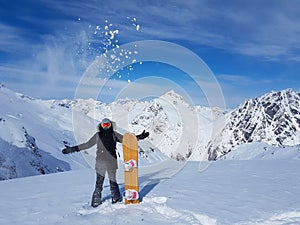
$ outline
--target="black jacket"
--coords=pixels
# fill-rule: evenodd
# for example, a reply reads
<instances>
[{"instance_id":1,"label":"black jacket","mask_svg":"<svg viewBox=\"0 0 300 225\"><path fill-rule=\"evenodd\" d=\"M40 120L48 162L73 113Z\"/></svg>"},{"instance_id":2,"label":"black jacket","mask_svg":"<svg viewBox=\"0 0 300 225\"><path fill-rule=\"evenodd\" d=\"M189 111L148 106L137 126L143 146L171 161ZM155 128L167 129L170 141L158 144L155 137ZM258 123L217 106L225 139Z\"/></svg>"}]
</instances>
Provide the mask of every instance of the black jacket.
<instances>
[{"instance_id":1,"label":"black jacket","mask_svg":"<svg viewBox=\"0 0 300 225\"><path fill-rule=\"evenodd\" d=\"M96 169L98 163L106 164L113 167L113 168L117 168L117 161L116 146L117 142L122 142L123 137L124 136L119 133L115 131L114 131L112 127L108 130L104 130L100 127L99 126L99 131L92 136L88 141L77 146L79 151L87 149L93 147L91 146L97 145L96 162Z\"/></svg>"}]
</instances>

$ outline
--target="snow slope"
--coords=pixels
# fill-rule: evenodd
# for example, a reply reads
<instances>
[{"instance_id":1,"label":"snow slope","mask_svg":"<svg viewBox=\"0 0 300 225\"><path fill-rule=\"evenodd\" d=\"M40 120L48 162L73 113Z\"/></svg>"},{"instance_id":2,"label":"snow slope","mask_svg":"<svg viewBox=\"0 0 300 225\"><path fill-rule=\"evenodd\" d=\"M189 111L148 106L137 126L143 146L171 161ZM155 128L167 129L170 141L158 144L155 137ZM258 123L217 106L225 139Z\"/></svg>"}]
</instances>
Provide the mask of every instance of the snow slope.
<instances>
[{"instance_id":1,"label":"snow slope","mask_svg":"<svg viewBox=\"0 0 300 225\"><path fill-rule=\"evenodd\" d=\"M275 159L295 159L299 160L300 158L300 145L292 146L278 147L269 145L269 144L262 142L256 142L252 143L248 143L236 146L227 154L220 158L220 159L225 160L223 159L234 160L261 160L266 159L270 160Z\"/></svg>"},{"instance_id":2,"label":"snow slope","mask_svg":"<svg viewBox=\"0 0 300 225\"><path fill-rule=\"evenodd\" d=\"M140 193L142 200L141 205L124 205L120 203L111 206L108 181L106 181L103 192L104 203L96 209L89 207L90 199L94 186L95 178L94 171L87 169L75 170L67 172L9 180L0 182L0 224L31 224L48 225L57 224L134 224L188 224L263 224L277 225L282 224L300 224L300 202L298 197L300 193L299 185L300 181L299 173L300 165L298 160L287 159L283 160L259 160L237 161L232 160L212 162L206 170L202 171L197 170L201 166L196 162L189 162L182 170L178 170L177 162L171 161L158 166L156 171L147 169L140 172ZM122 170L119 170L120 185L123 190ZM164 174L166 170L173 171L174 175L169 177Z\"/></svg>"},{"instance_id":3,"label":"snow slope","mask_svg":"<svg viewBox=\"0 0 300 225\"><path fill-rule=\"evenodd\" d=\"M0 180L28 176L58 172L73 169L83 168L88 166L84 159L79 155L74 155L67 157L61 154L61 149L65 143L74 143L74 139L72 130L71 109L57 105L53 102L46 102L41 100L37 100L21 94L15 93L1 85L0 90Z\"/></svg>"}]
</instances>

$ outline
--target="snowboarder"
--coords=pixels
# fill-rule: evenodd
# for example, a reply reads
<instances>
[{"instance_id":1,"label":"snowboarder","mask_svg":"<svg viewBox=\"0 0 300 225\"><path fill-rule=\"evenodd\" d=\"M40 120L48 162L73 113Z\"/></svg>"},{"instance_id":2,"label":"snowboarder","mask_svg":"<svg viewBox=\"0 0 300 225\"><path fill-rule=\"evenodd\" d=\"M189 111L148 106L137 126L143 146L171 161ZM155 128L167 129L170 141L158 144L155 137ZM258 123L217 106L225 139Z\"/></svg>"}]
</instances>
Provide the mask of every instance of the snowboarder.
<instances>
[{"instance_id":1,"label":"snowboarder","mask_svg":"<svg viewBox=\"0 0 300 225\"><path fill-rule=\"evenodd\" d=\"M118 168L117 162L116 145L117 142L123 143L122 142L123 135L113 130L113 126L112 122L108 118L104 118L98 126L98 132L91 137L87 142L73 147L67 146L62 150L62 154L67 154L87 149L97 144L96 165L95 164L96 176L96 183L91 202L92 207L96 207L102 204L101 197L101 193L103 188L103 184L106 172L108 173L108 177L110 182L110 186L112 201L113 204L122 201L122 196L119 189L116 178L116 171ZM142 133L136 136L138 140L141 140L148 137L149 133L144 130Z\"/></svg>"}]
</instances>

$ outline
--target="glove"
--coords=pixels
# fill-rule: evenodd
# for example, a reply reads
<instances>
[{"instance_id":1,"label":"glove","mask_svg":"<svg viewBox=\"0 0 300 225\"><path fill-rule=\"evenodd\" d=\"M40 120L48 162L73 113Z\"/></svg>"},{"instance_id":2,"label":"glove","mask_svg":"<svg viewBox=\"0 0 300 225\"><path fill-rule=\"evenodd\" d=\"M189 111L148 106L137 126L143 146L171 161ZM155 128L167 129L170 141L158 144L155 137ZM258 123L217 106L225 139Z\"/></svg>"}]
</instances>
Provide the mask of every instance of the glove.
<instances>
[{"instance_id":1,"label":"glove","mask_svg":"<svg viewBox=\"0 0 300 225\"><path fill-rule=\"evenodd\" d=\"M78 146L71 147L66 145L65 146L65 147L62 151L63 154L68 154L76 152L80 151L79 150Z\"/></svg>"},{"instance_id":2,"label":"glove","mask_svg":"<svg viewBox=\"0 0 300 225\"><path fill-rule=\"evenodd\" d=\"M149 136L149 132L145 132L145 129L142 133L136 136L138 140L142 140L148 137Z\"/></svg>"}]
</instances>

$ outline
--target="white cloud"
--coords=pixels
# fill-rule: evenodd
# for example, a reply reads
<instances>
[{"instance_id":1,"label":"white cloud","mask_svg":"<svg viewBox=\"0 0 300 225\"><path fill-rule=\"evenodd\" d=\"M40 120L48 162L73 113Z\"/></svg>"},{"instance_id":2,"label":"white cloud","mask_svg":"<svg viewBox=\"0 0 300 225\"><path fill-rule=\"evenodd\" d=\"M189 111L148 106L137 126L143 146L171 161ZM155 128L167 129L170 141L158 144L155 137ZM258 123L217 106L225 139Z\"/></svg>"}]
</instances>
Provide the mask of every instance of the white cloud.
<instances>
[{"instance_id":1,"label":"white cloud","mask_svg":"<svg viewBox=\"0 0 300 225\"><path fill-rule=\"evenodd\" d=\"M120 42L124 43L144 39L160 39L183 43L187 47L192 46L193 50L203 45L222 50L228 53L259 57L268 60L299 61L300 41L300 19L298 11L298 2L294 1L288 3L275 1L251 1L242 3L237 1L178 1L117 1L74 1L43 0L39 1L59 15L55 18L43 18L39 19L25 15L21 19L44 28L50 34L46 35L37 33L33 34L41 41L37 43L24 37L30 32L30 27L13 27L0 23L0 28L3 34L0 38L0 44L1 50L11 54L20 53L28 57L21 60L1 65L0 72L3 76L10 76L32 86L32 90L43 97L49 95L53 96L53 92L59 93L72 93L72 86L74 90L84 70L90 63L89 54L87 47L90 38L88 33L97 25L103 24L106 19L120 29ZM246 75L236 75L225 74L217 76L222 80L232 82L232 84L254 83L261 82L267 83L271 80L264 79L257 81ZM138 32L130 19L137 18L137 22L141 27ZM124 83L115 82L113 89L118 90L117 86L121 87ZM137 90L147 89L152 87L139 86ZM76 51L81 49L80 55ZM88 25L92 25L90 31Z\"/></svg>"},{"instance_id":2,"label":"white cloud","mask_svg":"<svg viewBox=\"0 0 300 225\"><path fill-rule=\"evenodd\" d=\"M262 2L258 3L250 1L245 5L235 1L235 3L229 2L217 4L210 3L209 1L200 2L202 3L189 5L189 2L183 3L176 2L176 4L182 8L182 13L176 13L173 7L165 8L159 6L155 7L154 14L150 9L142 16L146 22L143 31L146 35L164 39L178 40L187 40L199 45L206 45L212 47L226 50L227 52L260 57L270 60L293 60L294 56L299 54L300 46L300 29L299 25L300 19L299 15L295 9L298 3L292 2L289 4L281 4L277 2ZM154 15L151 19L151 14Z\"/></svg>"},{"instance_id":3,"label":"white cloud","mask_svg":"<svg viewBox=\"0 0 300 225\"><path fill-rule=\"evenodd\" d=\"M0 39L0 47L1 51L12 54L14 54L19 51L23 52L24 45L30 44L22 37L26 31L22 30L24 29L15 28L11 26L6 25L0 22L0 28L1 32Z\"/></svg>"},{"instance_id":4,"label":"white cloud","mask_svg":"<svg viewBox=\"0 0 300 225\"><path fill-rule=\"evenodd\" d=\"M270 79L266 79L265 77L259 78L254 77L250 75L246 75L228 74L221 74L217 75L217 78L223 81L227 81L234 85L247 86L251 85L255 85L259 84L261 85L273 83L280 80L271 77Z\"/></svg>"},{"instance_id":5,"label":"white cloud","mask_svg":"<svg viewBox=\"0 0 300 225\"><path fill-rule=\"evenodd\" d=\"M80 1L48 1L44 0L44 4L66 16L62 20L54 19L46 22L51 29L62 29L66 27L76 32L76 29L81 28L89 24L101 24L107 19L112 23L121 28L123 32L122 41L132 41L138 38L143 39L153 38L167 40L179 40L190 41L196 45L205 45L240 54L263 57L270 60L278 60L285 56L287 60L292 59L299 53L300 43L300 29L299 25L300 19L298 12L298 2L293 1L289 1L289 4L271 1L258 2L254 1L243 3L232 1L222 2L224 1L169 1L165 2L133 1L123 1L119 2L109 1L104 3L100 1L90 1L84 2ZM132 23L126 17L136 17L142 28L138 32L132 27ZM30 22L41 25L46 21L36 19ZM80 23L77 18L81 18ZM293 52L296 48L297 52Z\"/></svg>"}]
</instances>

